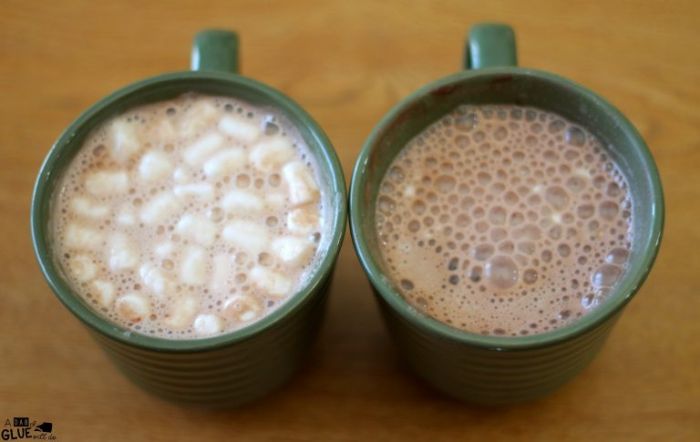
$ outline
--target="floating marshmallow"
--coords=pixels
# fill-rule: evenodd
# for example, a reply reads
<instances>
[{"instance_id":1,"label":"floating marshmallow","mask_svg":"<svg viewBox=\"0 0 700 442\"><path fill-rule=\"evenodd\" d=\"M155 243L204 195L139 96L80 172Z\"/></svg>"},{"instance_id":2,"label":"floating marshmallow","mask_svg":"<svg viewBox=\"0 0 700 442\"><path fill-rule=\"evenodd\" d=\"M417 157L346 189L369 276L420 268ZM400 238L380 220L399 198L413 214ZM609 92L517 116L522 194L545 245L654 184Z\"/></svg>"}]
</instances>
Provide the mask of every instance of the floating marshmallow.
<instances>
[{"instance_id":1,"label":"floating marshmallow","mask_svg":"<svg viewBox=\"0 0 700 442\"><path fill-rule=\"evenodd\" d=\"M115 309L118 315L122 317L122 318L131 322L138 322L145 318L150 312L150 307L147 299L144 297L136 293L127 293L116 300L115 305Z\"/></svg>"},{"instance_id":2,"label":"floating marshmallow","mask_svg":"<svg viewBox=\"0 0 700 442\"><path fill-rule=\"evenodd\" d=\"M262 311L262 307L259 301L254 297L247 295L234 295L226 300L223 305L222 311L225 316L230 319L245 322L251 321L260 315Z\"/></svg>"},{"instance_id":3,"label":"floating marshmallow","mask_svg":"<svg viewBox=\"0 0 700 442\"><path fill-rule=\"evenodd\" d=\"M138 264L139 259L138 250L135 244L124 234L113 234L109 240L109 258L108 260L110 269L116 272L128 269L133 268Z\"/></svg>"},{"instance_id":4,"label":"floating marshmallow","mask_svg":"<svg viewBox=\"0 0 700 442\"><path fill-rule=\"evenodd\" d=\"M223 239L229 243L241 249L251 253L256 254L266 248L269 242L269 236L265 227L249 221L239 220L228 223L222 233Z\"/></svg>"},{"instance_id":5,"label":"floating marshmallow","mask_svg":"<svg viewBox=\"0 0 700 442\"><path fill-rule=\"evenodd\" d=\"M234 212L242 213L257 212L261 210L264 206L262 198L258 197L254 193L242 190L234 189L226 194L223 198L221 204L223 209L228 212Z\"/></svg>"},{"instance_id":6,"label":"floating marshmallow","mask_svg":"<svg viewBox=\"0 0 700 442\"><path fill-rule=\"evenodd\" d=\"M194 136L211 127L214 127L221 111L208 101L198 101L191 108L187 110L185 117L181 119L180 134L185 137Z\"/></svg>"},{"instance_id":7,"label":"floating marshmallow","mask_svg":"<svg viewBox=\"0 0 700 442\"><path fill-rule=\"evenodd\" d=\"M174 125L170 119L161 120L160 124L154 128L153 139L157 140L161 143L165 143L172 142L176 141L178 135Z\"/></svg>"},{"instance_id":8,"label":"floating marshmallow","mask_svg":"<svg viewBox=\"0 0 700 442\"><path fill-rule=\"evenodd\" d=\"M128 160L138 152L140 148L140 141L136 135L135 122L130 122L123 119L118 119L113 121L109 130L111 137L111 154L113 158L122 163Z\"/></svg>"},{"instance_id":9,"label":"floating marshmallow","mask_svg":"<svg viewBox=\"0 0 700 442\"><path fill-rule=\"evenodd\" d=\"M277 192L270 192L265 194L265 202L269 207L278 209L283 207L287 203L288 199L287 195L283 193Z\"/></svg>"},{"instance_id":10,"label":"floating marshmallow","mask_svg":"<svg viewBox=\"0 0 700 442\"><path fill-rule=\"evenodd\" d=\"M139 274L143 283L150 291L156 295L158 299L162 299L171 289L171 283L159 268L149 263L144 263L139 269Z\"/></svg>"},{"instance_id":11,"label":"floating marshmallow","mask_svg":"<svg viewBox=\"0 0 700 442\"><path fill-rule=\"evenodd\" d=\"M209 201L213 199L214 195L214 189L212 185L207 183L194 183L190 184L184 184L176 185L173 189L174 194L181 199L192 198L198 199L204 201Z\"/></svg>"},{"instance_id":12,"label":"floating marshmallow","mask_svg":"<svg viewBox=\"0 0 700 442\"><path fill-rule=\"evenodd\" d=\"M196 167L200 166L210 156L223 146L224 140L223 136L217 133L209 133L185 149L183 155L184 160L190 165Z\"/></svg>"},{"instance_id":13,"label":"floating marshmallow","mask_svg":"<svg viewBox=\"0 0 700 442\"><path fill-rule=\"evenodd\" d=\"M109 214L109 206L103 205L90 201L88 198L76 197L70 203L71 210L76 214L83 217L93 219L101 219L105 217Z\"/></svg>"},{"instance_id":14,"label":"floating marshmallow","mask_svg":"<svg viewBox=\"0 0 700 442\"><path fill-rule=\"evenodd\" d=\"M232 268L231 256L227 254L218 254L213 259L213 270L210 285L210 289L214 292L220 292L226 289L228 278Z\"/></svg>"},{"instance_id":15,"label":"floating marshmallow","mask_svg":"<svg viewBox=\"0 0 700 442\"><path fill-rule=\"evenodd\" d=\"M318 229L320 222L319 217L318 208L310 206L306 206L291 210L287 216L287 227L291 233L306 235L310 234Z\"/></svg>"},{"instance_id":16,"label":"floating marshmallow","mask_svg":"<svg viewBox=\"0 0 700 442\"><path fill-rule=\"evenodd\" d=\"M167 241L154 246L154 252L156 256L162 259L167 258L172 256L175 251L175 243Z\"/></svg>"},{"instance_id":17,"label":"floating marshmallow","mask_svg":"<svg viewBox=\"0 0 700 442\"><path fill-rule=\"evenodd\" d=\"M173 180L178 184L183 184L187 183L191 181L192 175L186 168L182 167L177 167L173 172Z\"/></svg>"},{"instance_id":18,"label":"floating marshmallow","mask_svg":"<svg viewBox=\"0 0 700 442\"><path fill-rule=\"evenodd\" d=\"M293 263L300 264L307 262L312 255L314 251L313 243L305 238L290 236L283 236L272 241L271 248L274 254L282 261L289 264Z\"/></svg>"},{"instance_id":19,"label":"floating marshmallow","mask_svg":"<svg viewBox=\"0 0 700 442\"><path fill-rule=\"evenodd\" d=\"M98 230L72 223L67 225L66 227L64 236L65 244L68 248L84 250L99 250L102 246L104 239L103 235Z\"/></svg>"},{"instance_id":20,"label":"floating marshmallow","mask_svg":"<svg viewBox=\"0 0 700 442\"><path fill-rule=\"evenodd\" d=\"M278 297L283 297L289 294L292 289L292 281L284 275L261 266L255 266L250 272L250 280L257 286L271 296Z\"/></svg>"},{"instance_id":21,"label":"floating marshmallow","mask_svg":"<svg viewBox=\"0 0 700 442\"><path fill-rule=\"evenodd\" d=\"M104 196L117 195L125 192L128 190L129 182L128 174L124 171L96 171L87 175L85 181L85 186L88 192L96 196Z\"/></svg>"},{"instance_id":22,"label":"floating marshmallow","mask_svg":"<svg viewBox=\"0 0 700 442\"><path fill-rule=\"evenodd\" d=\"M189 214L185 214L178 222L176 226L176 231L180 234L191 239L195 242L206 247L211 246L214 242L217 231L216 225L214 223L203 217Z\"/></svg>"},{"instance_id":23,"label":"floating marshmallow","mask_svg":"<svg viewBox=\"0 0 700 442\"><path fill-rule=\"evenodd\" d=\"M255 141L260 135L260 130L257 125L238 116L228 115L220 119L218 126L219 130L226 134L243 143L250 143Z\"/></svg>"},{"instance_id":24,"label":"floating marshmallow","mask_svg":"<svg viewBox=\"0 0 700 442\"><path fill-rule=\"evenodd\" d=\"M172 172L173 166L169 158L165 153L157 151L149 151L142 157L138 167L139 177L143 180L149 182L156 181L164 178Z\"/></svg>"},{"instance_id":25,"label":"floating marshmallow","mask_svg":"<svg viewBox=\"0 0 700 442\"><path fill-rule=\"evenodd\" d=\"M171 309L169 317L165 321L168 326L174 328L182 328L192 325L192 320L198 311L199 301L193 296L186 296L176 300Z\"/></svg>"},{"instance_id":26,"label":"floating marshmallow","mask_svg":"<svg viewBox=\"0 0 700 442\"><path fill-rule=\"evenodd\" d=\"M206 161L203 166L203 170L207 177L216 179L227 175L231 175L236 170L244 167L247 162L247 156L245 152L242 148L230 148L218 153L217 153Z\"/></svg>"},{"instance_id":27,"label":"floating marshmallow","mask_svg":"<svg viewBox=\"0 0 700 442\"><path fill-rule=\"evenodd\" d=\"M300 161L295 161L285 165L282 170L282 174L289 187L290 202L295 205L305 204L317 200L319 193L318 188L314 179L310 171L306 165Z\"/></svg>"},{"instance_id":28,"label":"floating marshmallow","mask_svg":"<svg viewBox=\"0 0 700 442\"><path fill-rule=\"evenodd\" d=\"M206 252L201 247L191 247L186 250L182 260L180 271L180 277L181 281L187 284L196 285L202 284L206 282L207 274Z\"/></svg>"},{"instance_id":29,"label":"floating marshmallow","mask_svg":"<svg viewBox=\"0 0 700 442\"><path fill-rule=\"evenodd\" d=\"M114 286L111 282L102 280L97 280L92 283L92 288L93 298L98 302L100 306L107 308L110 307L115 297L115 290Z\"/></svg>"},{"instance_id":30,"label":"floating marshmallow","mask_svg":"<svg viewBox=\"0 0 700 442\"><path fill-rule=\"evenodd\" d=\"M199 314L195 319L193 325L195 331L198 335L203 336L211 335L220 333L223 329L223 321L217 315L211 314Z\"/></svg>"},{"instance_id":31,"label":"floating marshmallow","mask_svg":"<svg viewBox=\"0 0 700 442\"><path fill-rule=\"evenodd\" d=\"M68 262L70 273L79 283L87 282L93 279L97 273L97 267L93 259L87 255L73 255Z\"/></svg>"},{"instance_id":32,"label":"floating marshmallow","mask_svg":"<svg viewBox=\"0 0 700 442\"><path fill-rule=\"evenodd\" d=\"M140 212L140 218L143 223L151 225L161 223L180 209L181 205L172 193L168 192L164 192L157 195L144 204Z\"/></svg>"},{"instance_id":33,"label":"floating marshmallow","mask_svg":"<svg viewBox=\"0 0 700 442\"><path fill-rule=\"evenodd\" d=\"M117 224L124 226L132 226L136 224L137 219L133 208L129 204L125 204L117 211L116 220Z\"/></svg>"},{"instance_id":34,"label":"floating marshmallow","mask_svg":"<svg viewBox=\"0 0 700 442\"><path fill-rule=\"evenodd\" d=\"M292 159L295 155L295 151L289 141L281 137L276 137L271 139L267 139L256 144L252 149L250 153L250 160L257 169L267 172L277 171L281 165Z\"/></svg>"}]
</instances>

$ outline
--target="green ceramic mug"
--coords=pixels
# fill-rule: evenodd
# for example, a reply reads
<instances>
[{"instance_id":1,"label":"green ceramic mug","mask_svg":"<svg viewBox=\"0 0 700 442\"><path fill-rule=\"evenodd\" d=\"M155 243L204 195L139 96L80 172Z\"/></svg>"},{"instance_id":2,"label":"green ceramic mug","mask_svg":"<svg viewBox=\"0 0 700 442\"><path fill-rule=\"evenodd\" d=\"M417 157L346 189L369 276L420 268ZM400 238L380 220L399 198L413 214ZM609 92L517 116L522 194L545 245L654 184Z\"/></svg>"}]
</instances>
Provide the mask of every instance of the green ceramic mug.
<instances>
[{"instance_id":1,"label":"green ceramic mug","mask_svg":"<svg viewBox=\"0 0 700 442\"><path fill-rule=\"evenodd\" d=\"M209 406L238 405L260 397L286 382L300 365L318 329L323 313L328 287L343 238L346 222L346 191L342 169L332 145L320 127L301 107L279 92L254 80L238 75L237 35L224 31L204 31L195 37L192 56L192 71L169 73L144 80L122 88L93 105L75 120L56 141L41 167L34 190L31 214L31 230L35 253L44 276L60 301L82 322L121 371L138 385L164 398L181 403ZM328 220L329 239L326 253L304 287L270 315L247 327L221 336L192 340L171 340L147 336L125 330L97 314L71 290L52 259L52 244L49 236L50 206L54 189L62 172L81 147L82 142L92 129L111 117L135 106L172 98L189 91L213 95L232 96L256 105L269 106L279 110L295 125L317 159L322 187L332 208L332 219Z\"/></svg>"},{"instance_id":2,"label":"green ceramic mug","mask_svg":"<svg viewBox=\"0 0 700 442\"><path fill-rule=\"evenodd\" d=\"M471 29L465 57L465 70L424 86L394 107L371 132L355 165L350 193L351 230L356 251L373 288L389 331L404 358L418 375L443 392L466 401L485 404L505 404L533 399L549 393L572 378L586 366L598 352L623 309L637 291L648 274L657 254L662 233L664 210L662 191L656 166L643 140L629 121L615 108L599 96L579 85L550 73L516 67L515 39L511 27L497 24L480 24ZM374 208L379 185L389 165L406 143L425 128L459 105L466 104L512 104L532 106L559 114L586 127L604 142L628 179L633 197L633 243L629 267L609 299L595 310L568 326L542 334L518 337L483 336L458 330L416 311L401 296L385 271L375 232Z\"/></svg>"}]
</instances>

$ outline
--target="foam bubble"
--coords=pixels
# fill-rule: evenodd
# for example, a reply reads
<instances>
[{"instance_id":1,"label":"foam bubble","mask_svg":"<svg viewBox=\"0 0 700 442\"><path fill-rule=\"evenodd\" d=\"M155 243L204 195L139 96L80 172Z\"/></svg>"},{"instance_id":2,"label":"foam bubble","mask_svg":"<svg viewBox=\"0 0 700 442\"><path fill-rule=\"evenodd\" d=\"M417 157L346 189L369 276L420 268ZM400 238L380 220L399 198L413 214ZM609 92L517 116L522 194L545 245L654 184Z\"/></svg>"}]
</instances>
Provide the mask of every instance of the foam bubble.
<instances>
[{"instance_id":1,"label":"foam bubble","mask_svg":"<svg viewBox=\"0 0 700 442\"><path fill-rule=\"evenodd\" d=\"M416 137L394 160L380 186L376 216L378 234L390 276L397 282L397 288L416 308L452 326L483 334L520 335L538 333L564 326L603 302L624 271L629 255L631 205L624 176L604 152L596 138L585 129L558 116L532 108L513 106L461 106Z\"/></svg>"}]
</instances>

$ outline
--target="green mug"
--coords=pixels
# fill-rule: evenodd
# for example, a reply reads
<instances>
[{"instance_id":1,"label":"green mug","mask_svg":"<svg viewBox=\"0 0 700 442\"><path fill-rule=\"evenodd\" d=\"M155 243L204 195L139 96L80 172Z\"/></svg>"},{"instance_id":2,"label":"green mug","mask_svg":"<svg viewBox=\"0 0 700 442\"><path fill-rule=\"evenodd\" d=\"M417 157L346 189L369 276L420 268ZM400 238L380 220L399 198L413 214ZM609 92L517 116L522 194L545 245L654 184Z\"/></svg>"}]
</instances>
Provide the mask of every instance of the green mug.
<instances>
[{"instance_id":1,"label":"green mug","mask_svg":"<svg viewBox=\"0 0 700 442\"><path fill-rule=\"evenodd\" d=\"M350 194L351 231L357 254L373 288L388 329L401 354L418 375L444 393L469 402L484 404L506 404L530 400L547 394L570 380L588 364L598 352L622 311L646 278L656 257L662 235L664 205L661 185L656 166L643 140L629 121L609 103L584 87L551 73L516 67L515 37L512 28L499 24L480 24L471 28L465 58L465 70L424 86L394 107L373 130L364 145L353 171ZM461 104L512 104L532 106L556 113L587 128L603 141L629 181L633 202L633 241L629 267L608 300L594 310L568 326L541 334L515 337L485 336L458 330L418 312L403 299L384 269L375 230L375 203L380 182L393 159L410 140L428 126Z\"/></svg>"},{"instance_id":2,"label":"green mug","mask_svg":"<svg viewBox=\"0 0 700 442\"><path fill-rule=\"evenodd\" d=\"M238 75L238 40L236 34L227 31L210 30L196 34L192 55L192 71L168 73L131 84L113 93L90 107L69 126L52 147L41 167L34 189L31 212L31 228L34 251L44 276L60 301L81 321L119 369L136 384L160 397L180 403L207 406L235 406L258 398L284 384L299 367L316 334L323 315L328 288L344 234L346 222L346 191L342 169L333 147L321 128L302 108L280 92L251 79ZM117 326L98 314L73 292L54 262L49 231L51 199L59 178L92 129L111 117L135 106L172 98L190 91L213 95L232 96L256 105L269 106L279 110L296 127L317 160L324 196L333 209L328 225L329 239L326 252L306 284L284 304L269 315L246 327L220 336L202 339L172 340L142 335Z\"/></svg>"}]
</instances>

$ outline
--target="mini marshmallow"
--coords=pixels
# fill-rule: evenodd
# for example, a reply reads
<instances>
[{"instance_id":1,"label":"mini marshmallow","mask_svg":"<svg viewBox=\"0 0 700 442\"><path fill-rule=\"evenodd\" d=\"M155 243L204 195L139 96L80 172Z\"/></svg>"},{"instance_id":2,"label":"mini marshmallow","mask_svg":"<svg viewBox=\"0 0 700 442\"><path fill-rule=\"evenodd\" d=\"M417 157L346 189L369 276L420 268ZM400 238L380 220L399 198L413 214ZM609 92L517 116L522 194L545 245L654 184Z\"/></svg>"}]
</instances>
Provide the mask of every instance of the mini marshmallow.
<instances>
[{"instance_id":1,"label":"mini marshmallow","mask_svg":"<svg viewBox=\"0 0 700 442\"><path fill-rule=\"evenodd\" d=\"M116 312L123 318L131 322L138 322L145 318L150 312L150 307L147 299L140 295L132 292L133 293L128 293L120 297L116 300L115 307Z\"/></svg>"},{"instance_id":2,"label":"mini marshmallow","mask_svg":"<svg viewBox=\"0 0 700 442\"><path fill-rule=\"evenodd\" d=\"M254 193L242 190L234 189L226 194L223 198L221 204L223 209L228 212L240 213L259 212L264 206L262 198L258 197Z\"/></svg>"},{"instance_id":3,"label":"mini marshmallow","mask_svg":"<svg viewBox=\"0 0 700 442\"><path fill-rule=\"evenodd\" d=\"M70 202L71 210L76 214L83 217L97 220L104 218L109 214L109 207L105 205L101 205L93 202L86 198L77 197Z\"/></svg>"},{"instance_id":4,"label":"mini marshmallow","mask_svg":"<svg viewBox=\"0 0 700 442\"><path fill-rule=\"evenodd\" d=\"M314 201L318 198L319 192L315 181L310 171L306 165L300 161L295 161L285 165L282 170L282 174L289 187L290 202L295 205L299 205L309 203Z\"/></svg>"},{"instance_id":5,"label":"mini marshmallow","mask_svg":"<svg viewBox=\"0 0 700 442\"><path fill-rule=\"evenodd\" d=\"M198 285L206 282L207 274L206 252L201 247L190 247L185 252L182 261L180 271L180 278L182 282L192 285Z\"/></svg>"},{"instance_id":6,"label":"mini marshmallow","mask_svg":"<svg viewBox=\"0 0 700 442\"><path fill-rule=\"evenodd\" d=\"M116 222L120 225L125 226L132 226L136 224L137 219L133 208L129 204L125 204L118 210L116 218Z\"/></svg>"},{"instance_id":7,"label":"mini marshmallow","mask_svg":"<svg viewBox=\"0 0 700 442\"><path fill-rule=\"evenodd\" d=\"M209 102L203 101L198 101L189 109L181 120L180 134L185 137L195 136L204 130L214 126L221 111Z\"/></svg>"},{"instance_id":8,"label":"mini marshmallow","mask_svg":"<svg viewBox=\"0 0 700 442\"><path fill-rule=\"evenodd\" d=\"M271 296L278 297L283 297L289 294L292 289L292 281L284 275L261 266L256 266L249 272L250 279L254 284Z\"/></svg>"},{"instance_id":9,"label":"mini marshmallow","mask_svg":"<svg viewBox=\"0 0 700 442\"><path fill-rule=\"evenodd\" d=\"M219 292L225 290L227 287L227 283L228 277L233 267L231 261L231 256L227 254L218 254L213 259L213 270L210 285L210 289L214 292Z\"/></svg>"},{"instance_id":10,"label":"mini marshmallow","mask_svg":"<svg viewBox=\"0 0 700 442\"><path fill-rule=\"evenodd\" d=\"M191 179L192 175L186 168L182 167L177 167L173 172L173 180L178 184L183 184L188 183Z\"/></svg>"},{"instance_id":11,"label":"mini marshmallow","mask_svg":"<svg viewBox=\"0 0 700 442\"><path fill-rule=\"evenodd\" d=\"M171 120L165 119L161 120L160 124L154 128L152 139L157 140L161 143L174 142L176 141L177 135L176 129Z\"/></svg>"},{"instance_id":12,"label":"mini marshmallow","mask_svg":"<svg viewBox=\"0 0 700 442\"><path fill-rule=\"evenodd\" d=\"M97 273L97 266L92 258L87 255L73 255L68 262L70 273L79 283L87 282L93 279Z\"/></svg>"},{"instance_id":13,"label":"mini marshmallow","mask_svg":"<svg viewBox=\"0 0 700 442\"><path fill-rule=\"evenodd\" d=\"M265 194L265 202L269 207L278 209L283 207L287 202L288 198L286 194L277 192L270 192Z\"/></svg>"},{"instance_id":14,"label":"mini marshmallow","mask_svg":"<svg viewBox=\"0 0 700 442\"><path fill-rule=\"evenodd\" d=\"M98 230L72 223L66 226L64 236L65 244L68 248L84 250L98 250L101 248L104 238Z\"/></svg>"},{"instance_id":15,"label":"mini marshmallow","mask_svg":"<svg viewBox=\"0 0 700 442\"><path fill-rule=\"evenodd\" d=\"M320 223L318 210L316 207L308 206L292 209L287 216L287 227L289 231L296 234L307 235L318 229Z\"/></svg>"},{"instance_id":16,"label":"mini marshmallow","mask_svg":"<svg viewBox=\"0 0 700 442\"><path fill-rule=\"evenodd\" d=\"M176 231L180 234L193 240L197 243L206 247L211 246L214 242L217 231L216 225L214 223L203 217L189 214L186 214L181 217L176 226Z\"/></svg>"},{"instance_id":17,"label":"mini marshmallow","mask_svg":"<svg viewBox=\"0 0 700 442\"><path fill-rule=\"evenodd\" d=\"M225 301L222 307L222 312L227 318L244 322L254 319L260 315L262 311L262 307L259 301L254 297L247 295L234 295Z\"/></svg>"},{"instance_id":18,"label":"mini marshmallow","mask_svg":"<svg viewBox=\"0 0 700 442\"><path fill-rule=\"evenodd\" d=\"M114 286L111 282L102 280L97 280L92 283L93 300L94 299L103 307L108 308L112 303L115 297L115 290Z\"/></svg>"},{"instance_id":19,"label":"mini marshmallow","mask_svg":"<svg viewBox=\"0 0 700 442\"><path fill-rule=\"evenodd\" d=\"M165 321L168 326L174 328L183 328L191 325L193 319L197 312L199 305L198 300L193 296L186 296L176 300L171 308L170 315Z\"/></svg>"},{"instance_id":20,"label":"mini marshmallow","mask_svg":"<svg viewBox=\"0 0 700 442\"><path fill-rule=\"evenodd\" d=\"M180 209L181 205L172 193L168 192L164 192L157 195L144 204L140 212L140 218L143 223L151 225L161 223L165 221L170 216Z\"/></svg>"},{"instance_id":21,"label":"mini marshmallow","mask_svg":"<svg viewBox=\"0 0 700 442\"><path fill-rule=\"evenodd\" d=\"M292 159L295 155L294 149L288 140L281 137L274 138L265 140L258 143L253 147L250 153L250 160L256 168L265 172L270 172L278 170L281 165Z\"/></svg>"},{"instance_id":22,"label":"mini marshmallow","mask_svg":"<svg viewBox=\"0 0 700 442\"><path fill-rule=\"evenodd\" d=\"M236 170L244 167L247 162L247 157L244 150L236 147L237 148L230 148L216 154L206 161L203 166L204 173L210 178L219 178L228 175L230 175Z\"/></svg>"},{"instance_id":23,"label":"mini marshmallow","mask_svg":"<svg viewBox=\"0 0 700 442\"><path fill-rule=\"evenodd\" d=\"M169 175L173 169L172 163L165 153L157 151L149 151L142 157L138 167L139 177L144 181L150 182L162 179Z\"/></svg>"},{"instance_id":24,"label":"mini marshmallow","mask_svg":"<svg viewBox=\"0 0 700 442\"><path fill-rule=\"evenodd\" d=\"M193 325L195 331L198 335L203 336L211 335L220 333L223 329L223 323L221 319L216 315L212 314L199 314L195 319Z\"/></svg>"},{"instance_id":25,"label":"mini marshmallow","mask_svg":"<svg viewBox=\"0 0 700 442\"><path fill-rule=\"evenodd\" d=\"M269 240L269 236L265 227L249 221L239 220L235 220L226 225L222 234L223 239L229 243L241 249L256 255L268 246Z\"/></svg>"},{"instance_id":26,"label":"mini marshmallow","mask_svg":"<svg viewBox=\"0 0 700 442\"><path fill-rule=\"evenodd\" d=\"M118 119L113 121L109 130L111 137L111 149L110 149L112 157L121 163L124 163L137 153L140 148L140 142L138 139L134 126L136 122L129 122L123 119Z\"/></svg>"},{"instance_id":27,"label":"mini marshmallow","mask_svg":"<svg viewBox=\"0 0 700 442\"><path fill-rule=\"evenodd\" d=\"M305 238L290 236L283 236L272 241L271 248L272 252L283 262L289 264L301 264L307 262L312 255L314 251L313 243Z\"/></svg>"},{"instance_id":28,"label":"mini marshmallow","mask_svg":"<svg viewBox=\"0 0 700 442\"><path fill-rule=\"evenodd\" d=\"M162 299L171 289L171 283L163 273L162 271L155 266L149 263L144 263L139 269L139 274L144 285L152 292L156 295L158 299Z\"/></svg>"},{"instance_id":29,"label":"mini marshmallow","mask_svg":"<svg viewBox=\"0 0 700 442\"><path fill-rule=\"evenodd\" d=\"M179 198L185 199L188 198L194 198L206 201L212 200L214 196L214 189L212 185L207 183L193 183L191 184L183 184L175 186L173 189L174 194Z\"/></svg>"},{"instance_id":30,"label":"mini marshmallow","mask_svg":"<svg viewBox=\"0 0 700 442\"><path fill-rule=\"evenodd\" d=\"M175 250L175 244L169 241L166 241L155 246L154 251L155 255L162 259L167 258L172 256Z\"/></svg>"},{"instance_id":31,"label":"mini marshmallow","mask_svg":"<svg viewBox=\"0 0 700 442\"><path fill-rule=\"evenodd\" d=\"M183 157L187 164L196 167L200 166L203 162L223 145L224 139L219 133L209 133L198 140L184 150Z\"/></svg>"},{"instance_id":32,"label":"mini marshmallow","mask_svg":"<svg viewBox=\"0 0 700 442\"><path fill-rule=\"evenodd\" d=\"M230 115L222 117L219 122L218 127L222 132L243 143L253 143L260 135L260 130L257 125L248 121L241 117Z\"/></svg>"},{"instance_id":33,"label":"mini marshmallow","mask_svg":"<svg viewBox=\"0 0 700 442\"><path fill-rule=\"evenodd\" d=\"M85 179L85 186L88 192L96 196L106 196L115 195L126 192L128 190L129 182L128 174L124 171L95 171L87 175Z\"/></svg>"},{"instance_id":34,"label":"mini marshmallow","mask_svg":"<svg viewBox=\"0 0 700 442\"><path fill-rule=\"evenodd\" d=\"M133 268L138 264L139 258L138 249L126 235L122 234L113 234L109 240L109 256L108 260L110 269L116 272L128 269Z\"/></svg>"}]
</instances>

